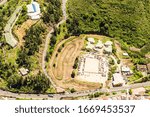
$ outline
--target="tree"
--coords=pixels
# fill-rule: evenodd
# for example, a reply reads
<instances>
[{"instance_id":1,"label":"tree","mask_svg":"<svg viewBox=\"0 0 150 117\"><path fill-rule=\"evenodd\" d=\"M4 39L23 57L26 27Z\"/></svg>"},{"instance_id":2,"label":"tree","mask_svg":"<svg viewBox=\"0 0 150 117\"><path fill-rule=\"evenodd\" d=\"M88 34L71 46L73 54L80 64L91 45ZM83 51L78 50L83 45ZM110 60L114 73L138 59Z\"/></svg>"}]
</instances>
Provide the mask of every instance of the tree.
<instances>
[{"instance_id":1,"label":"tree","mask_svg":"<svg viewBox=\"0 0 150 117\"><path fill-rule=\"evenodd\" d=\"M75 74L76 76L74 69L71 75L72 78L75 78Z\"/></svg>"},{"instance_id":2,"label":"tree","mask_svg":"<svg viewBox=\"0 0 150 117\"><path fill-rule=\"evenodd\" d=\"M77 91L73 88L71 88L70 91L72 93L73 93Z\"/></svg>"},{"instance_id":3,"label":"tree","mask_svg":"<svg viewBox=\"0 0 150 117\"><path fill-rule=\"evenodd\" d=\"M14 75L10 76L7 80L9 89L10 88L13 88L20 89L20 88L22 84L22 78L20 76L16 75Z\"/></svg>"},{"instance_id":4,"label":"tree","mask_svg":"<svg viewBox=\"0 0 150 117\"><path fill-rule=\"evenodd\" d=\"M78 65L79 58L77 57L75 60L73 67L75 69L77 69Z\"/></svg>"},{"instance_id":5,"label":"tree","mask_svg":"<svg viewBox=\"0 0 150 117\"><path fill-rule=\"evenodd\" d=\"M130 96L131 95L132 95L133 92L131 88L129 91Z\"/></svg>"}]
</instances>

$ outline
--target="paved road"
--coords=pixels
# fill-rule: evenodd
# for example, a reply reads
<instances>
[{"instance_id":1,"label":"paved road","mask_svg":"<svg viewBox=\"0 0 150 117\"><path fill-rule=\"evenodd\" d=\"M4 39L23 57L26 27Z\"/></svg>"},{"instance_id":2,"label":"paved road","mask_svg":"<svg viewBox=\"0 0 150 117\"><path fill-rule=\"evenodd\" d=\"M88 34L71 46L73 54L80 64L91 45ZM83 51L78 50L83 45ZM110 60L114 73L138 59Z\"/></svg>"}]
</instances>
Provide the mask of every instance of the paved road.
<instances>
[{"instance_id":1,"label":"paved road","mask_svg":"<svg viewBox=\"0 0 150 117\"><path fill-rule=\"evenodd\" d=\"M86 96L90 94L92 94L98 92L115 92L123 90L126 90L132 88L130 89L137 88L146 86L150 86L150 80L149 82L134 84L128 86L120 87L116 87L109 89L101 89L86 91L72 93L64 94L54 94L53 97L48 97L48 95L44 95L42 94L38 95L34 94L21 94L13 93L5 91L0 90L0 94L1 96L5 96L17 98L24 98L31 99L29 98L36 99L50 99L54 100L63 98L64 97L73 97Z\"/></svg>"},{"instance_id":2,"label":"paved road","mask_svg":"<svg viewBox=\"0 0 150 117\"><path fill-rule=\"evenodd\" d=\"M8 1L6 0L1 0L0 3L0 5L2 5L6 3Z\"/></svg>"},{"instance_id":3,"label":"paved road","mask_svg":"<svg viewBox=\"0 0 150 117\"><path fill-rule=\"evenodd\" d=\"M51 36L52 38L52 34L54 31L53 27L49 33L48 33L45 41L45 45L42 58L42 69L44 73L49 79L54 88L61 90L64 90L60 87L56 86L56 85L51 78L47 72L46 68L45 64L46 66L46 61L45 60L48 48L48 47L50 40ZM62 0L62 5L63 19L56 25L57 29L59 26L60 25L66 21L67 17L66 8L66 4L67 0Z\"/></svg>"}]
</instances>

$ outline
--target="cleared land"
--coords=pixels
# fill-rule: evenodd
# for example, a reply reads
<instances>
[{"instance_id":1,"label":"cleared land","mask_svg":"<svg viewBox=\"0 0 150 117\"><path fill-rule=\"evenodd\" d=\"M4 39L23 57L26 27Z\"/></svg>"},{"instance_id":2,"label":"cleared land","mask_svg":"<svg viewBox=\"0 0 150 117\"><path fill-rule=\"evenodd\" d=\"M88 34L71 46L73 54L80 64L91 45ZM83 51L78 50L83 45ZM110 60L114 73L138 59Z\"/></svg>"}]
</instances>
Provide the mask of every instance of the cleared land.
<instances>
[{"instance_id":1,"label":"cleared land","mask_svg":"<svg viewBox=\"0 0 150 117\"><path fill-rule=\"evenodd\" d=\"M23 38L26 34L26 32L31 26L37 22L35 19L34 21L29 19L30 20L25 21L21 26L19 25L20 26L15 26L14 29L14 31L13 31L15 35L16 35L19 40L19 46L23 46L24 41Z\"/></svg>"},{"instance_id":2,"label":"cleared land","mask_svg":"<svg viewBox=\"0 0 150 117\"><path fill-rule=\"evenodd\" d=\"M99 83L92 83L84 82L74 79L71 78L71 74L73 70L73 68L74 62L76 58L81 52L81 50L84 45L84 39L80 38L82 37L78 37L74 39L69 39L72 41L67 40L64 44L65 45L59 53L57 52L60 46L61 48L62 44L58 45L56 49L55 50L54 54L52 55L51 64L49 69L49 73L50 73L52 77L54 82L60 87L64 88L65 89L72 88L76 88L74 89L81 91L79 90L83 90L99 88ZM55 67L53 66L55 63ZM57 56L55 55L58 54Z\"/></svg>"}]
</instances>

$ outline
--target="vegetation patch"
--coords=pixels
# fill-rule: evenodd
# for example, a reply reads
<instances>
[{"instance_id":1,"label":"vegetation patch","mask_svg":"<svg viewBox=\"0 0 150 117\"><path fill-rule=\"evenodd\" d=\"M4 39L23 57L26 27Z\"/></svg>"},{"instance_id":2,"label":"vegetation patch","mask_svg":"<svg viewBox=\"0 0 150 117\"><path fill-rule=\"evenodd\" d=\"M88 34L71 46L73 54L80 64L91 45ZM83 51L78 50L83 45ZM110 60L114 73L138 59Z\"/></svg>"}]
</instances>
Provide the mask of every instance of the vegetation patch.
<instances>
[{"instance_id":1,"label":"vegetation patch","mask_svg":"<svg viewBox=\"0 0 150 117\"><path fill-rule=\"evenodd\" d=\"M149 51L148 45L149 43L150 29L149 24L150 26L150 15L149 13L150 1L136 0L95 0L97 1L89 0L69 0L68 3L68 12L69 18L67 21L67 27L69 32L74 35L78 35L82 33L95 33L108 36L117 38L122 40L128 44L132 45L136 47L140 48L146 45L142 50L146 53ZM148 50L144 49L145 48L148 48Z\"/></svg>"}]
</instances>

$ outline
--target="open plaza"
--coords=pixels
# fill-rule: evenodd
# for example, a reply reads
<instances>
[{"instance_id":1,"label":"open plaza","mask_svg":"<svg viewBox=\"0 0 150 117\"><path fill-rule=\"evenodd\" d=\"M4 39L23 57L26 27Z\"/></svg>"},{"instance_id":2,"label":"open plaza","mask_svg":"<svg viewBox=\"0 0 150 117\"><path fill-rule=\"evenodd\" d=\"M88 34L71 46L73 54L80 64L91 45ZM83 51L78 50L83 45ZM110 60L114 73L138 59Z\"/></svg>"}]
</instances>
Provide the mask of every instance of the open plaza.
<instances>
[{"instance_id":1,"label":"open plaza","mask_svg":"<svg viewBox=\"0 0 150 117\"><path fill-rule=\"evenodd\" d=\"M105 84L105 83L107 80L109 68L108 66L108 62L106 58L101 56L94 53L90 53L86 54L81 57L80 56L80 61L78 71L79 69L78 74L77 80L78 79L84 81L92 82L101 83Z\"/></svg>"}]
</instances>

